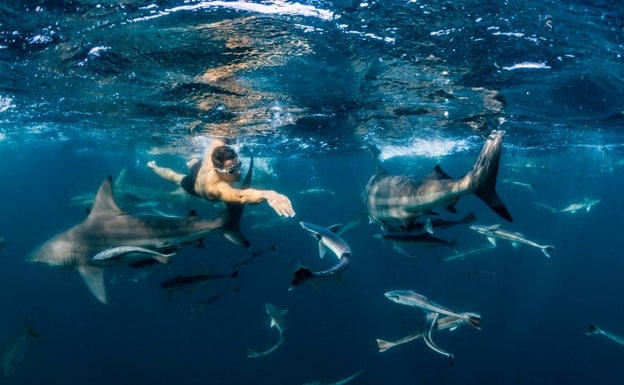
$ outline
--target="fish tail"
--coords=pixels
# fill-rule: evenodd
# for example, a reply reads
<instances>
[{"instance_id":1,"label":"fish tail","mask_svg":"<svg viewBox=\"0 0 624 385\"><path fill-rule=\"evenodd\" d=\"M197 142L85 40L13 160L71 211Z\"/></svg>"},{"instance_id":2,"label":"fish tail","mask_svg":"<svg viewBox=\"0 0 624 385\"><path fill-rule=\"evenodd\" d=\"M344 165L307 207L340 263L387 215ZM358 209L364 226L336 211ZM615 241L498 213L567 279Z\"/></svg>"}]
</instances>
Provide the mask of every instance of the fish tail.
<instances>
[{"instance_id":1,"label":"fish tail","mask_svg":"<svg viewBox=\"0 0 624 385\"><path fill-rule=\"evenodd\" d=\"M159 255L154 256L154 259L160 263L165 264L169 264L171 255L175 254L176 253L171 253L173 254Z\"/></svg>"},{"instance_id":2,"label":"fish tail","mask_svg":"<svg viewBox=\"0 0 624 385\"><path fill-rule=\"evenodd\" d=\"M309 269L305 267L301 267L294 273L294 277L291 283L291 288L295 288L294 287L302 284L309 279L314 277L314 273Z\"/></svg>"},{"instance_id":3,"label":"fish tail","mask_svg":"<svg viewBox=\"0 0 624 385\"><path fill-rule=\"evenodd\" d=\"M596 324L592 322L590 322L589 327L586 333L586 335L600 334L600 330Z\"/></svg>"},{"instance_id":4,"label":"fish tail","mask_svg":"<svg viewBox=\"0 0 624 385\"><path fill-rule=\"evenodd\" d=\"M467 322L468 322L473 326L479 330L481 329L480 327L481 317L480 315L473 313L463 313L467 315Z\"/></svg>"},{"instance_id":5,"label":"fish tail","mask_svg":"<svg viewBox=\"0 0 624 385\"><path fill-rule=\"evenodd\" d=\"M376 339L379 353L380 352L383 352L389 349L395 345L391 342L379 339Z\"/></svg>"},{"instance_id":6,"label":"fish tail","mask_svg":"<svg viewBox=\"0 0 624 385\"><path fill-rule=\"evenodd\" d=\"M548 253L553 250L554 250L554 246L549 245L545 245L545 246L540 247L541 251L549 258L552 256Z\"/></svg>"},{"instance_id":7,"label":"fish tail","mask_svg":"<svg viewBox=\"0 0 624 385\"><path fill-rule=\"evenodd\" d=\"M500 216L510 222L514 222L511 215L498 195L495 188L500 160L504 131L492 131L471 171L468 173L469 185L477 196L494 211Z\"/></svg>"}]
</instances>

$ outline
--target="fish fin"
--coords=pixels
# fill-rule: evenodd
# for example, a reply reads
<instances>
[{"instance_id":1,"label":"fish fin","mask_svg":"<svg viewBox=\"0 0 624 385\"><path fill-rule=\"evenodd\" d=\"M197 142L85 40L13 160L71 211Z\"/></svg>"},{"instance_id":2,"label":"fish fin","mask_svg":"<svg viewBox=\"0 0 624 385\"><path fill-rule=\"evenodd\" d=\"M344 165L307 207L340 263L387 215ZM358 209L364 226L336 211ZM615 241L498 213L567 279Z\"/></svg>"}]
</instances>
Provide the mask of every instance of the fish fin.
<instances>
[{"instance_id":1,"label":"fish fin","mask_svg":"<svg viewBox=\"0 0 624 385\"><path fill-rule=\"evenodd\" d=\"M452 177L443 171L440 165L438 164L434 167L433 171L425 178L432 179L445 180L452 179Z\"/></svg>"},{"instance_id":2,"label":"fish fin","mask_svg":"<svg viewBox=\"0 0 624 385\"><path fill-rule=\"evenodd\" d=\"M327 229L336 234L340 234L342 232L342 228L345 226L342 224L334 224L330 226Z\"/></svg>"},{"instance_id":3,"label":"fish fin","mask_svg":"<svg viewBox=\"0 0 624 385\"><path fill-rule=\"evenodd\" d=\"M448 212L453 213L457 213L457 211L455 207L456 203L458 202L459 198L457 198L452 201L451 202L449 205L445 206L445 208Z\"/></svg>"},{"instance_id":4,"label":"fish fin","mask_svg":"<svg viewBox=\"0 0 624 385\"><path fill-rule=\"evenodd\" d=\"M450 328L449 329L450 333L451 332L455 331L458 327L459 326L455 326Z\"/></svg>"},{"instance_id":5,"label":"fish fin","mask_svg":"<svg viewBox=\"0 0 624 385\"><path fill-rule=\"evenodd\" d=\"M497 243L496 238L492 237L487 237L488 241L494 246L496 246Z\"/></svg>"},{"instance_id":6,"label":"fish fin","mask_svg":"<svg viewBox=\"0 0 624 385\"><path fill-rule=\"evenodd\" d=\"M378 175L387 174L387 171L383 168L379 159L380 153L379 149L374 145L369 143L368 148L368 149L375 163L376 171L375 173Z\"/></svg>"},{"instance_id":7,"label":"fish fin","mask_svg":"<svg viewBox=\"0 0 624 385\"><path fill-rule=\"evenodd\" d=\"M293 280L291 282L291 286L290 284L289 290L293 290L296 286L298 286L302 284L308 280L314 277L314 273L308 268L304 267L300 267L294 274Z\"/></svg>"},{"instance_id":8,"label":"fish fin","mask_svg":"<svg viewBox=\"0 0 624 385\"><path fill-rule=\"evenodd\" d=\"M112 176L108 175L101 184L96 195L93 205L89 213L88 219L95 216L104 214L109 215L118 215L125 214L119 207L115 201L112 186Z\"/></svg>"},{"instance_id":9,"label":"fish fin","mask_svg":"<svg viewBox=\"0 0 624 385\"><path fill-rule=\"evenodd\" d=\"M318 245L319 249L319 256L322 260L323 259L326 253L326 247L319 241Z\"/></svg>"},{"instance_id":10,"label":"fish fin","mask_svg":"<svg viewBox=\"0 0 624 385\"><path fill-rule=\"evenodd\" d=\"M481 316L479 314L473 313L462 313L468 317L467 322L469 323L476 328L476 329L481 330L480 325L481 320Z\"/></svg>"},{"instance_id":11,"label":"fish fin","mask_svg":"<svg viewBox=\"0 0 624 385\"><path fill-rule=\"evenodd\" d=\"M167 255L156 255L152 258L154 259L160 263L165 264L169 264L170 260L170 256L174 254L169 254Z\"/></svg>"},{"instance_id":12,"label":"fish fin","mask_svg":"<svg viewBox=\"0 0 624 385\"><path fill-rule=\"evenodd\" d=\"M586 331L586 335L600 334L601 330L599 328L595 323L591 322L590 322L588 330Z\"/></svg>"},{"instance_id":13,"label":"fish fin","mask_svg":"<svg viewBox=\"0 0 624 385\"><path fill-rule=\"evenodd\" d=\"M433 234L433 227L431 221L431 220L428 216L427 218L424 227L425 231L430 234Z\"/></svg>"},{"instance_id":14,"label":"fish fin","mask_svg":"<svg viewBox=\"0 0 624 385\"><path fill-rule=\"evenodd\" d=\"M546 255L546 257L550 258L552 256L548 253L553 250L554 250L554 246L548 245L541 247L541 251Z\"/></svg>"},{"instance_id":15,"label":"fish fin","mask_svg":"<svg viewBox=\"0 0 624 385\"><path fill-rule=\"evenodd\" d=\"M461 222L459 223L465 224L475 222L477 219L476 215L472 212L471 212L459 221Z\"/></svg>"},{"instance_id":16,"label":"fish fin","mask_svg":"<svg viewBox=\"0 0 624 385\"><path fill-rule=\"evenodd\" d=\"M107 304L107 298L105 286L103 276L103 271L100 267L84 266L78 266L77 269L81 275L91 292L102 304Z\"/></svg>"},{"instance_id":17,"label":"fish fin","mask_svg":"<svg viewBox=\"0 0 624 385\"><path fill-rule=\"evenodd\" d=\"M383 352L394 346L395 345L391 342L379 339L376 339L379 353L380 352Z\"/></svg>"},{"instance_id":18,"label":"fish fin","mask_svg":"<svg viewBox=\"0 0 624 385\"><path fill-rule=\"evenodd\" d=\"M520 243L516 242L511 242L512 247L514 248L518 248L520 245Z\"/></svg>"},{"instance_id":19,"label":"fish fin","mask_svg":"<svg viewBox=\"0 0 624 385\"><path fill-rule=\"evenodd\" d=\"M495 189L501 154L504 131L492 131L481 151L472 169L466 176L476 195L497 214L509 222L514 222L511 215L498 195Z\"/></svg>"}]
</instances>

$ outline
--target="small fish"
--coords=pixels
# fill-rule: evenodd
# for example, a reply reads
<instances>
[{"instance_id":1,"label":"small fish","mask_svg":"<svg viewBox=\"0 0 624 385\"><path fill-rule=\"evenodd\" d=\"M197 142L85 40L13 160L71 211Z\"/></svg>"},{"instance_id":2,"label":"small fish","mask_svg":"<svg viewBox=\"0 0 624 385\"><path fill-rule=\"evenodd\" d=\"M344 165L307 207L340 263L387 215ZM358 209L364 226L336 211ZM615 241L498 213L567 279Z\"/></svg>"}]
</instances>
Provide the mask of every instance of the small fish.
<instances>
[{"instance_id":1,"label":"small fish","mask_svg":"<svg viewBox=\"0 0 624 385\"><path fill-rule=\"evenodd\" d=\"M326 385L343 385L347 383L355 378L363 372L363 370L361 370L346 378L339 380L338 381L325 384ZM321 382L317 381L314 382L302 384L305 385L323 385Z\"/></svg>"},{"instance_id":2,"label":"small fish","mask_svg":"<svg viewBox=\"0 0 624 385\"><path fill-rule=\"evenodd\" d=\"M321 188L312 188L300 191L299 190L299 194L302 195L318 194L322 194L335 195L335 192L327 189Z\"/></svg>"},{"instance_id":3,"label":"small fish","mask_svg":"<svg viewBox=\"0 0 624 385\"><path fill-rule=\"evenodd\" d=\"M461 319L467 322L476 328L480 330L480 325L481 317L479 314L466 312L459 313L444 307L433 302L424 296L411 290L396 290L387 292L384 295L390 300L396 303L413 307L417 307L423 309L426 313L433 312L453 316Z\"/></svg>"},{"instance_id":4,"label":"small fish","mask_svg":"<svg viewBox=\"0 0 624 385\"><path fill-rule=\"evenodd\" d=\"M190 310L191 313L197 313L204 310L207 307L211 305L224 295L231 292L236 292L240 291L240 286L236 286L236 287L230 290L215 294L209 298L201 301Z\"/></svg>"},{"instance_id":5,"label":"small fish","mask_svg":"<svg viewBox=\"0 0 624 385\"><path fill-rule=\"evenodd\" d=\"M279 308L269 303L266 303L265 306L266 311L269 316L270 320L270 328L275 327L279 332L279 338L276 344L266 350L262 352L257 352L253 350L248 348L248 357L252 358L256 358L267 355L277 350L285 340L285 323L284 316L287 314L288 310Z\"/></svg>"},{"instance_id":6,"label":"small fish","mask_svg":"<svg viewBox=\"0 0 624 385\"><path fill-rule=\"evenodd\" d=\"M175 252L167 254L164 254L156 251L141 247L131 246L120 246L118 247L112 247L104 250L96 254L92 259L91 263L99 266L121 261L130 263L131 264L146 260L154 260L167 265L171 256L175 255Z\"/></svg>"},{"instance_id":7,"label":"small fish","mask_svg":"<svg viewBox=\"0 0 624 385\"><path fill-rule=\"evenodd\" d=\"M599 199L584 198L583 201L579 202L572 203L560 209L547 205L541 202L533 202L537 206L543 208L553 213L567 213L574 214L580 211L590 212L591 208L601 202Z\"/></svg>"},{"instance_id":8,"label":"small fish","mask_svg":"<svg viewBox=\"0 0 624 385\"><path fill-rule=\"evenodd\" d=\"M541 245L525 238L521 233L515 232L511 232L500 229L499 223L494 225L488 226L473 225L469 228L481 234L485 235L490 243L495 246L497 238L507 240L511 242L513 247L517 247L520 243L539 248L543 254L550 258L550 251L554 250L554 246L550 245Z\"/></svg>"},{"instance_id":9,"label":"small fish","mask_svg":"<svg viewBox=\"0 0 624 385\"><path fill-rule=\"evenodd\" d=\"M24 333L10 340L3 351L1 364L4 377L8 377L14 373L16 366L23 362L27 354L27 349L29 342L32 337L39 338L38 334L33 330L28 321L26 323L26 329Z\"/></svg>"},{"instance_id":10,"label":"small fish","mask_svg":"<svg viewBox=\"0 0 624 385\"><path fill-rule=\"evenodd\" d=\"M393 347L424 337L425 330L421 329L405 337L395 341L388 341L377 339L377 343L379 352L383 352ZM465 323L465 320L452 316L445 316L436 320L435 327L432 331L438 331L447 329L454 330Z\"/></svg>"},{"instance_id":11,"label":"small fish","mask_svg":"<svg viewBox=\"0 0 624 385\"><path fill-rule=\"evenodd\" d=\"M256 258L266 253L270 252L274 252L276 249L276 245L274 244L264 249L253 251L249 256L245 257L234 263L233 268L237 268L250 262Z\"/></svg>"},{"instance_id":12,"label":"small fish","mask_svg":"<svg viewBox=\"0 0 624 385\"><path fill-rule=\"evenodd\" d=\"M193 274L182 276L174 276L174 277L161 282L159 285L160 288L172 289L185 286L204 281L212 279L234 278L238 278L238 270L236 270L230 274Z\"/></svg>"},{"instance_id":13,"label":"small fish","mask_svg":"<svg viewBox=\"0 0 624 385\"><path fill-rule=\"evenodd\" d=\"M523 62L521 63L517 63L511 66L504 66L503 69L506 70L510 70L508 71L519 69L550 69L551 67L547 65L547 62Z\"/></svg>"},{"instance_id":14,"label":"small fish","mask_svg":"<svg viewBox=\"0 0 624 385\"><path fill-rule=\"evenodd\" d=\"M624 345L624 337L619 335L614 334L603 330L598 327L594 322L590 323L588 331L587 330L586 335L590 335L601 334L611 340L621 345Z\"/></svg>"},{"instance_id":15,"label":"small fish","mask_svg":"<svg viewBox=\"0 0 624 385\"><path fill-rule=\"evenodd\" d=\"M489 244L487 246L479 248L474 249L470 249L462 251L457 251L457 249L455 254L447 257L441 258L442 259L440 260L445 262L457 259L462 259L470 255L479 254L485 251L490 250L496 247L495 245Z\"/></svg>"},{"instance_id":16,"label":"small fish","mask_svg":"<svg viewBox=\"0 0 624 385\"><path fill-rule=\"evenodd\" d=\"M508 178L505 178L501 180L504 183L511 184L523 187L527 189L531 192L533 192L533 186L531 183L527 183L518 181Z\"/></svg>"}]
</instances>

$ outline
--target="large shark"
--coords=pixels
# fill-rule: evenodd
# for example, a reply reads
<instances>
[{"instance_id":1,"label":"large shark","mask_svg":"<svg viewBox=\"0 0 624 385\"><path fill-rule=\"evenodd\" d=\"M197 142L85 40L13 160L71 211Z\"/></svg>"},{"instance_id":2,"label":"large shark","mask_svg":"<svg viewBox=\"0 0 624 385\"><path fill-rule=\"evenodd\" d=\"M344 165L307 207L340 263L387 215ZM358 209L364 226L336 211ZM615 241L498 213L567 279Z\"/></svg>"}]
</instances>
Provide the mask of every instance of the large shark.
<instances>
[{"instance_id":1,"label":"large shark","mask_svg":"<svg viewBox=\"0 0 624 385\"><path fill-rule=\"evenodd\" d=\"M507 221L512 222L512 217L498 195L495 189L501 153L504 131L492 131L472 169L463 177L455 179L446 174L438 164L431 173L423 179L418 179L408 175L391 175L380 166L378 161L376 174L371 177L362 195L365 210L371 220L389 230L410 230L418 216L430 213L433 208L446 207L450 212L455 212L454 206L461 197L468 194L475 194L485 202L490 208Z\"/></svg>"},{"instance_id":2,"label":"large shark","mask_svg":"<svg viewBox=\"0 0 624 385\"><path fill-rule=\"evenodd\" d=\"M91 264L92 258L97 254L111 247L132 246L144 248L159 252L172 252L188 244L199 244L206 235L223 227L228 220L227 211L213 220L202 220L192 211L185 217L141 216L133 216L123 211L116 203L112 188L112 179L109 175L99 187L93 206L87 218L81 223L49 239L26 257L27 261L44 263L49 265L70 267L77 269L96 298L103 303L107 302L102 268Z\"/></svg>"}]
</instances>

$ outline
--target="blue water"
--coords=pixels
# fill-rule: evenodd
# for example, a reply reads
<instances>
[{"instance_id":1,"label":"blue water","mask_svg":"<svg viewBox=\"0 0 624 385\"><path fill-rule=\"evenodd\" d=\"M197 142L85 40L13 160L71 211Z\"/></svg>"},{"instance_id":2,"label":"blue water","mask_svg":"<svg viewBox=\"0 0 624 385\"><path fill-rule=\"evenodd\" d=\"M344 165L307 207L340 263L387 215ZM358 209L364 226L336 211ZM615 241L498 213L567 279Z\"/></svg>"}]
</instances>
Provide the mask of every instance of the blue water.
<instances>
[{"instance_id":1,"label":"blue water","mask_svg":"<svg viewBox=\"0 0 624 385\"><path fill-rule=\"evenodd\" d=\"M352 384L498 383L503 384L621 383L624 347L599 335L585 336L590 321L613 333L624 336L624 321L621 242L624 127L624 12L618 2L602 1L349 1L263 2L131 1L23 1L0 5L0 208L0 237L5 238L0 257L0 348L24 332L25 319L41 337L29 340L25 356L10 377L0 377L0 384L65 384L278 384L331 383L364 369ZM98 303L75 270L24 262L25 256L50 237L84 220L89 205L73 205L71 198L95 191L106 175L118 176L125 168L127 184L159 193L175 188L144 167L149 160L183 171L187 157L200 154L213 137L229 139L246 162L252 153L256 160L253 187L277 190L289 196L298 216L282 221L265 204L246 208L241 227L257 251L273 244L277 247L240 268L238 279L210 281L170 293L157 285L173 275L197 272L229 272L234 262L250 254L216 234L206 237L203 248L188 246L177 254L170 265L145 268L111 267L104 271L109 304ZM438 162L449 175L460 177L471 167L489 130L506 130L497 190L515 220L507 224L473 195L460 199L456 215L439 210L445 219L458 219L473 211L482 225L499 224L536 242L555 246L551 259L529 246L512 247L506 240L490 251L445 263L440 260L455 253L451 248L408 247L407 256L373 236L382 229L365 221L343 235L354 255L343 277L286 290L298 265L323 267L316 242L299 227L298 220L324 225L346 223L361 214L360 194L376 168L365 147L372 143L380 149L383 166L392 173L426 176ZM482 314L482 331L467 326L435 334L436 343L456 356L454 366L419 340L379 353L375 339L396 340L421 328L424 312L390 302L382 294L395 289L412 289L449 308ZM263 308L267 302L288 310L286 340L276 352L261 358L247 358L247 348L262 352L279 339ZM163 213L182 216L192 209L209 219L219 210L213 203L173 199L155 202ZM487 240L464 225L435 232L456 243L459 251L486 245ZM590 211L551 213L534 203L561 208L587 198L601 200ZM127 201L123 208L138 215L149 209ZM196 306L220 293L218 300L202 309ZM331 191L304 193L314 187Z\"/></svg>"}]
</instances>

